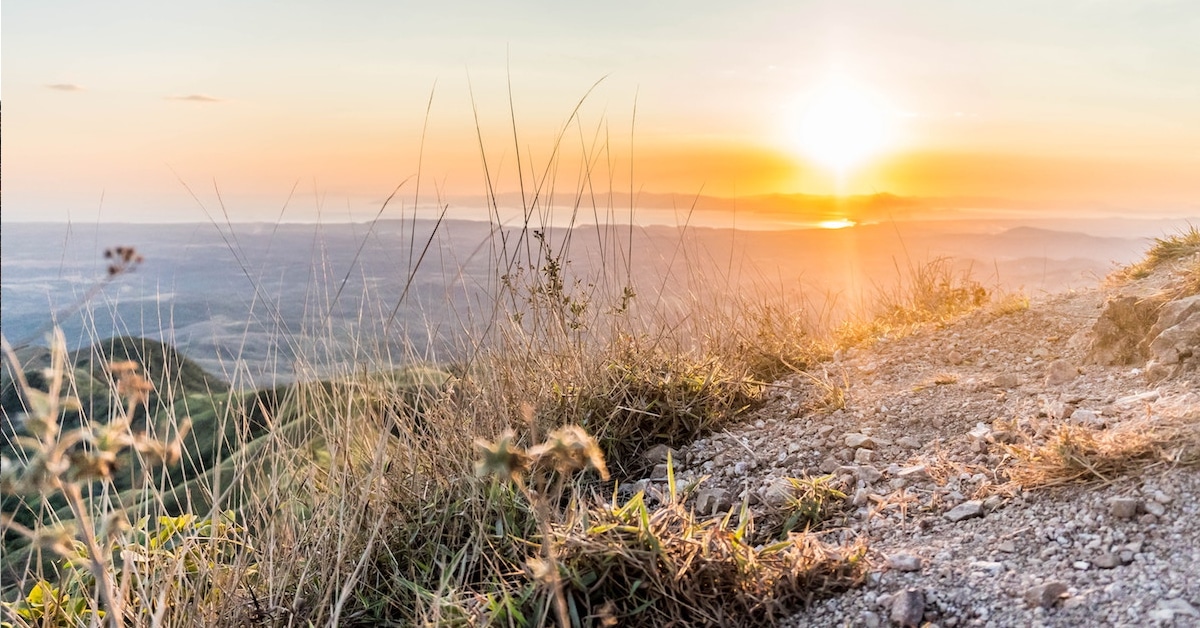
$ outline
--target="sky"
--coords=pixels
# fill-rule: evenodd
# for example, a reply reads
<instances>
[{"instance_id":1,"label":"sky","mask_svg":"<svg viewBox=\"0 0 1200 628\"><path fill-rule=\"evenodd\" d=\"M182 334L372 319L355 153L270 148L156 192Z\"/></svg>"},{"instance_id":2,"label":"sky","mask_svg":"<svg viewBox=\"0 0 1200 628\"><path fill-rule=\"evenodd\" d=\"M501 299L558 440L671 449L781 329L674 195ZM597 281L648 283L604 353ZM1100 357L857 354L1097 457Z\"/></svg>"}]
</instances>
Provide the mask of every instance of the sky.
<instances>
[{"instance_id":1,"label":"sky","mask_svg":"<svg viewBox=\"0 0 1200 628\"><path fill-rule=\"evenodd\" d=\"M3 220L194 221L223 210L234 220L364 219L373 216L389 193L400 185L399 204L467 204L486 193L541 190L566 203L582 191L737 197L768 194L893 194L1039 208L1154 216L1200 212L1200 2L1159 0L736 2L455 2L8 2L1 7L0 97L5 107Z\"/></svg>"}]
</instances>

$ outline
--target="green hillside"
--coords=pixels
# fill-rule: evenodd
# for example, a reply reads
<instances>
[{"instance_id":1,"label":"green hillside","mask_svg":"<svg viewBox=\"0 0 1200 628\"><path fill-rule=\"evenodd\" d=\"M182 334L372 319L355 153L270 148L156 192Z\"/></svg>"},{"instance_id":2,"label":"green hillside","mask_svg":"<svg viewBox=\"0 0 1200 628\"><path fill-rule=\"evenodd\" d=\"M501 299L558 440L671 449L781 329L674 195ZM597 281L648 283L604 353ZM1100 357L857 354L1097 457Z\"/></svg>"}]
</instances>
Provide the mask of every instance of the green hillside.
<instances>
[{"instance_id":1,"label":"green hillside","mask_svg":"<svg viewBox=\"0 0 1200 628\"><path fill-rule=\"evenodd\" d=\"M298 413L297 401L329 399L341 385L329 381L282 385L251 391L236 391L166 343L135 337L114 337L68 354L65 393L79 399L79 409L64 411L59 419L61 432L104 424L117 417L130 416L130 430L165 441L173 439L183 419L190 419L190 429L182 440L179 463L167 466L145 466L133 450L126 450L118 460L109 485L96 481L91 499L108 498L131 514L131 521L146 515L175 515L208 511L217 495L223 508L238 506L247 489L255 490L246 470L264 462L261 455L269 439L281 439L319 454L322 447L311 420L313 412ZM450 377L437 369L411 368L371 377L381 385L369 412L385 421L396 421L417 411L426 395L436 394ZM0 394L4 430L0 453L10 460L27 461L30 457L20 440L31 436L21 421L26 409L17 379L6 364ZM74 518L62 494L20 496L4 493L2 511L20 525L30 528ZM3 575L5 583L15 583L27 569L29 539L6 527L4 541ZM133 361L152 387L143 403L128 404L108 366ZM48 384L46 371L51 362L48 349L30 346L19 353L23 376L30 388L45 391Z\"/></svg>"}]
</instances>

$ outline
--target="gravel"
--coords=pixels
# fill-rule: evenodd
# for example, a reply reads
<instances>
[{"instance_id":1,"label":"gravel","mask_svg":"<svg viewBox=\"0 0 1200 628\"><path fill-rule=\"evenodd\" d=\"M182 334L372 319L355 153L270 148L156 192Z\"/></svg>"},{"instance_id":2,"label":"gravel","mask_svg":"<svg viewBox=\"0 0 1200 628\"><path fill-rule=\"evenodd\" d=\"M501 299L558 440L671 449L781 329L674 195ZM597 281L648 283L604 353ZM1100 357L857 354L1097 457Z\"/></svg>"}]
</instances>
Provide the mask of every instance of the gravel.
<instances>
[{"instance_id":1,"label":"gravel","mask_svg":"<svg viewBox=\"0 0 1200 628\"><path fill-rule=\"evenodd\" d=\"M796 377L775 383L770 401L737 426L693 442L678 451L676 477L681 486L709 475L695 496L697 512L718 517L746 502L757 516L768 516L786 500L787 478L831 474L850 502L843 517L822 534L829 543L869 542L872 571L864 585L815 604L781 623L786 626L1200 626L1200 472L1194 467L1163 464L1100 484L1027 491L1005 484L1006 444L1046 423L1080 424L1101 430L1148 414L1200 419L1200 376L1195 368L1177 369L1170 378L1150 381L1139 368L1088 364L1088 332L1106 297L1098 290L1037 298L1028 310L999 316L983 310L943 329L924 329L902 339L883 339L871 348L843 350L828 368L849 383L846 406L834 411L812 411L821 393L808 378Z\"/></svg>"}]
</instances>

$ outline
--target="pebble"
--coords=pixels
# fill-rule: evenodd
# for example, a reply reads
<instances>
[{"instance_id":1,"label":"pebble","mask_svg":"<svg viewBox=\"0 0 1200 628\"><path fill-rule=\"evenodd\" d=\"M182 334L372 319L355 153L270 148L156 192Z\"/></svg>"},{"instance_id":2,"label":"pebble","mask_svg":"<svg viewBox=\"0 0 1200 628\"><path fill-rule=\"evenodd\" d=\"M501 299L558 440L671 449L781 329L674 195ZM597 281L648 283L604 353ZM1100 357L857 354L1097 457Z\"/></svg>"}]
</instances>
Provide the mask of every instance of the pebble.
<instances>
[{"instance_id":1,"label":"pebble","mask_svg":"<svg viewBox=\"0 0 1200 628\"><path fill-rule=\"evenodd\" d=\"M1165 513L1166 509L1164 505L1156 501L1149 501L1141 504L1143 510L1147 513L1161 518Z\"/></svg>"},{"instance_id":2,"label":"pebble","mask_svg":"<svg viewBox=\"0 0 1200 628\"><path fill-rule=\"evenodd\" d=\"M920 440L911 436L904 436L896 439L896 445L910 449L919 449L922 445Z\"/></svg>"},{"instance_id":3,"label":"pebble","mask_svg":"<svg viewBox=\"0 0 1200 628\"><path fill-rule=\"evenodd\" d=\"M1009 373L1004 373L994 377L991 382L993 387L998 388L1013 389L1020 385L1020 379L1015 374Z\"/></svg>"},{"instance_id":4,"label":"pebble","mask_svg":"<svg viewBox=\"0 0 1200 628\"><path fill-rule=\"evenodd\" d=\"M922 566L922 558L909 554L897 554L890 557L888 560L889 567L897 571L906 572L912 572L919 571Z\"/></svg>"},{"instance_id":5,"label":"pebble","mask_svg":"<svg viewBox=\"0 0 1200 628\"><path fill-rule=\"evenodd\" d=\"M927 466L923 464L916 465L900 468L895 474L897 477L904 478L927 477Z\"/></svg>"},{"instance_id":6,"label":"pebble","mask_svg":"<svg viewBox=\"0 0 1200 628\"><path fill-rule=\"evenodd\" d=\"M922 625L924 619L925 597L923 592L916 589L907 589L895 595L892 601L890 617L892 622L906 628L915 628Z\"/></svg>"},{"instance_id":7,"label":"pebble","mask_svg":"<svg viewBox=\"0 0 1200 628\"><path fill-rule=\"evenodd\" d=\"M971 500L963 503L946 512L944 516L952 522L958 522L967 519L979 517L983 516L983 502L978 500Z\"/></svg>"},{"instance_id":8,"label":"pebble","mask_svg":"<svg viewBox=\"0 0 1200 628\"><path fill-rule=\"evenodd\" d=\"M875 483L882 477L883 473L871 465L864 465L858 467L855 472L856 478L868 485Z\"/></svg>"},{"instance_id":9,"label":"pebble","mask_svg":"<svg viewBox=\"0 0 1200 628\"><path fill-rule=\"evenodd\" d=\"M1050 363L1046 371L1045 383L1049 386L1057 386L1071 382L1080 374L1076 366L1065 360L1060 359Z\"/></svg>"},{"instance_id":10,"label":"pebble","mask_svg":"<svg viewBox=\"0 0 1200 628\"><path fill-rule=\"evenodd\" d=\"M847 448L854 449L862 448L873 449L876 447L876 442L869 436L859 433L850 433L845 435L844 439L844 443Z\"/></svg>"},{"instance_id":11,"label":"pebble","mask_svg":"<svg viewBox=\"0 0 1200 628\"><path fill-rule=\"evenodd\" d=\"M1054 581L1032 587L1026 590L1024 594L1024 598L1027 604L1031 607L1049 608L1056 604L1068 590L1068 585L1058 581Z\"/></svg>"},{"instance_id":12,"label":"pebble","mask_svg":"<svg viewBox=\"0 0 1200 628\"><path fill-rule=\"evenodd\" d=\"M1138 500L1134 498L1122 497L1116 497L1109 500L1109 511L1112 516L1119 519L1131 519L1137 514L1138 506Z\"/></svg>"},{"instance_id":13,"label":"pebble","mask_svg":"<svg viewBox=\"0 0 1200 628\"><path fill-rule=\"evenodd\" d=\"M763 502L769 506L777 508L787 503L788 499L793 496L795 492L795 488L791 481L786 478L778 478L769 483L761 492Z\"/></svg>"}]
</instances>

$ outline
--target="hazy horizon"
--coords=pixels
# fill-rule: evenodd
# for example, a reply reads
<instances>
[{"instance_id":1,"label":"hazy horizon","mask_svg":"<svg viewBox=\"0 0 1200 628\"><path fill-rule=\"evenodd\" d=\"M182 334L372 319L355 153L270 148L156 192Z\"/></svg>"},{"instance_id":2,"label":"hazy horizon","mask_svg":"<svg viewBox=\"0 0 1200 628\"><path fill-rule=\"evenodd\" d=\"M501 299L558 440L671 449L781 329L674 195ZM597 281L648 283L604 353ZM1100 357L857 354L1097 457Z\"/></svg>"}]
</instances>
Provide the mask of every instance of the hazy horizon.
<instances>
[{"instance_id":1,"label":"hazy horizon","mask_svg":"<svg viewBox=\"0 0 1200 628\"><path fill-rule=\"evenodd\" d=\"M1200 110L1199 6L1185 2L951 3L924 1L904 3L625 3L588 6L470 3L461 9L365 2L346 7L215 2L197 8L173 5L9 4L4 7L3 90L8 124L1 150L6 167L4 220L203 221L191 193L215 208L218 189L234 222L277 220L288 197L303 215L368 220L398 183L405 203L554 189L563 197L604 193L750 199L767 195L892 195L925 199L990 199L988 211L1174 217L1200 214L1200 129L1193 112Z\"/></svg>"}]
</instances>

